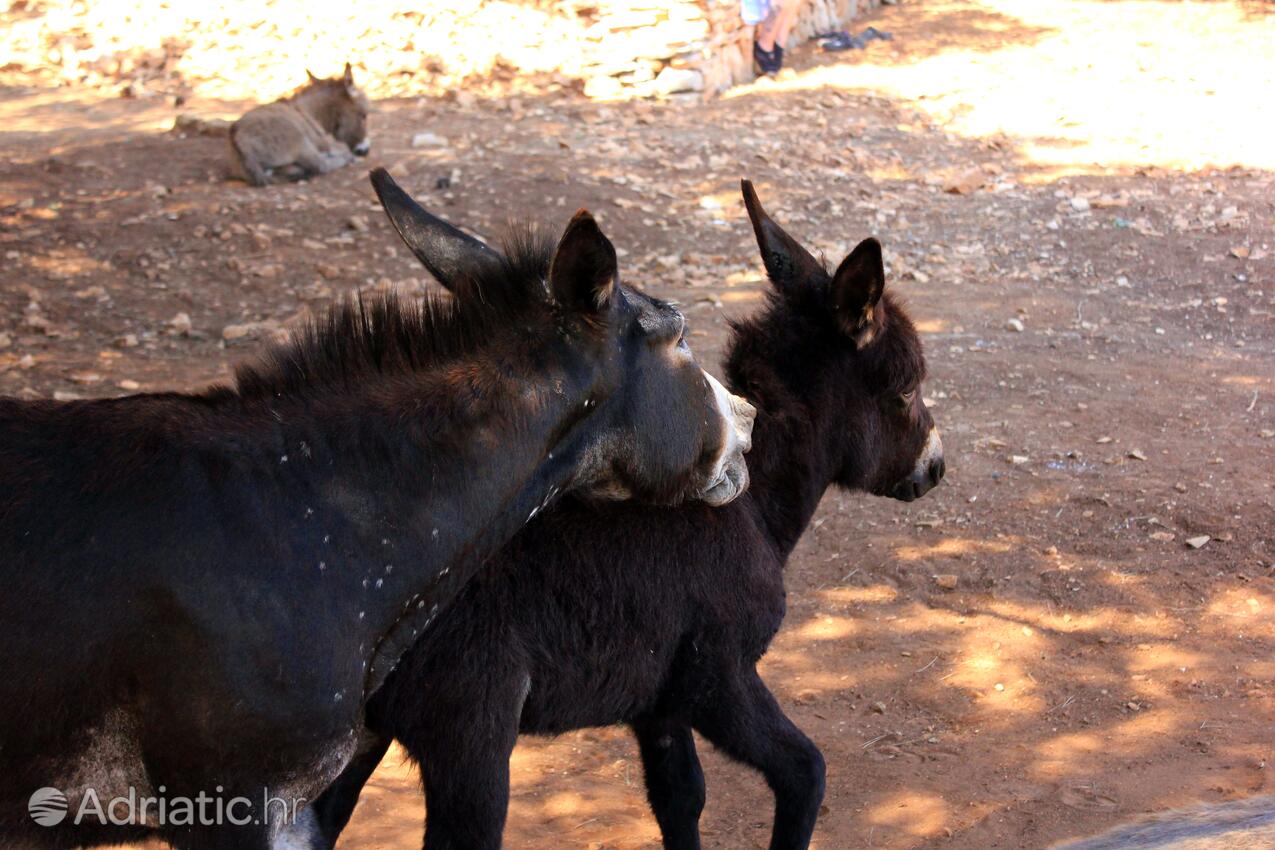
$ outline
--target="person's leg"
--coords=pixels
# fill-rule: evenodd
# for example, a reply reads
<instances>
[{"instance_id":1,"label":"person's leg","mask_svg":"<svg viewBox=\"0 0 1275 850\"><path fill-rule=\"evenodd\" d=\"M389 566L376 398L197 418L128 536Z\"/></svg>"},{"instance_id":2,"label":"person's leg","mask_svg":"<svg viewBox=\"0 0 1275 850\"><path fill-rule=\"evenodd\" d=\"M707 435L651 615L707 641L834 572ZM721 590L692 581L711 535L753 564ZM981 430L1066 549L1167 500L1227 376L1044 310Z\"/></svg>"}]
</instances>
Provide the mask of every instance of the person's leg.
<instances>
[{"instance_id":1,"label":"person's leg","mask_svg":"<svg viewBox=\"0 0 1275 850\"><path fill-rule=\"evenodd\" d=\"M775 42L776 24L782 11L783 0L772 0L769 5L766 18L756 25L754 33L754 40L757 46L767 53L773 51Z\"/></svg>"},{"instance_id":2,"label":"person's leg","mask_svg":"<svg viewBox=\"0 0 1275 850\"><path fill-rule=\"evenodd\" d=\"M782 67L784 47L801 6L802 0L772 0L767 18L757 25L755 31L755 57L764 73L775 73Z\"/></svg>"},{"instance_id":3,"label":"person's leg","mask_svg":"<svg viewBox=\"0 0 1275 850\"><path fill-rule=\"evenodd\" d=\"M802 0L779 0L780 8L775 20L772 44L782 50L788 39L792 27L802 4Z\"/></svg>"}]
</instances>

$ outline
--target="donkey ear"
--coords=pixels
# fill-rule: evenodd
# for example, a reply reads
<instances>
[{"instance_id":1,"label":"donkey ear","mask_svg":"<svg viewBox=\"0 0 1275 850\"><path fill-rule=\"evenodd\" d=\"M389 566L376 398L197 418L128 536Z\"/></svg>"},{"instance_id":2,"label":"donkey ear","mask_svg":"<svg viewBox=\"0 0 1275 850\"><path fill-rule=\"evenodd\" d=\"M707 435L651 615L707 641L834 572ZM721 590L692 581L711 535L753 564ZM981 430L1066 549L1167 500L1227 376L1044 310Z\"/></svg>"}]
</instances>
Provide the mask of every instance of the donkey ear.
<instances>
[{"instance_id":1,"label":"donkey ear","mask_svg":"<svg viewBox=\"0 0 1275 850\"><path fill-rule=\"evenodd\" d=\"M745 179L740 182L745 205L753 227L764 265L773 284L782 291L799 284L815 275L824 273L822 266L816 259L769 217L763 208L750 180Z\"/></svg>"},{"instance_id":2,"label":"donkey ear","mask_svg":"<svg viewBox=\"0 0 1275 850\"><path fill-rule=\"evenodd\" d=\"M351 65L348 61L345 65L343 77L343 82L347 88L353 87L354 83L352 73L352 69Z\"/></svg>"},{"instance_id":3,"label":"donkey ear","mask_svg":"<svg viewBox=\"0 0 1275 850\"><path fill-rule=\"evenodd\" d=\"M462 274L501 263L500 255L483 243L424 210L399 186L383 167L371 171L371 181L382 205L399 235L420 261L442 285L453 292Z\"/></svg>"},{"instance_id":4,"label":"donkey ear","mask_svg":"<svg viewBox=\"0 0 1275 850\"><path fill-rule=\"evenodd\" d=\"M611 299L618 281L618 267L616 251L591 214L581 208L570 221L554 253L549 270L549 282L555 298L559 303L590 313L599 313L607 306Z\"/></svg>"},{"instance_id":5,"label":"donkey ear","mask_svg":"<svg viewBox=\"0 0 1275 850\"><path fill-rule=\"evenodd\" d=\"M881 244L874 238L868 238L860 243L842 262L836 271L831 287L831 306L838 324L853 340L859 349L871 343L875 329L875 313L885 287L884 271Z\"/></svg>"}]
</instances>

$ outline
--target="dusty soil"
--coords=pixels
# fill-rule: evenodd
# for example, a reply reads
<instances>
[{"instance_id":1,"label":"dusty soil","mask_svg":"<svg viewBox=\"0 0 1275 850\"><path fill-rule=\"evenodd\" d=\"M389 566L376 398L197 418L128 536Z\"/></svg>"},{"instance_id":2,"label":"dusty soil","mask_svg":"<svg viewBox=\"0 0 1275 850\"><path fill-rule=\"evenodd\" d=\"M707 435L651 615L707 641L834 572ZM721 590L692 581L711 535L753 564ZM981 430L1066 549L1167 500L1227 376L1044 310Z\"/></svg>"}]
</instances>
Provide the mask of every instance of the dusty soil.
<instances>
[{"instance_id":1,"label":"dusty soil","mask_svg":"<svg viewBox=\"0 0 1275 850\"><path fill-rule=\"evenodd\" d=\"M699 352L714 363L726 340L726 319L755 310L765 286L738 198L737 178L750 175L775 216L835 261L861 237L876 233L890 250L891 285L905 294L923 332L933 374L925 390L944 432L950 474L942 487L912 506L831 491L789 565L790 615L763 671L789 713L824 748L831 776L817 848L1037 848L1163 809L1271 792L1266 765L1275 748L1275 177L1256 138L1269 121L1275 53L1249 55L1244 76L1205 95L1182 80L1273 32L1260 4L1188 4L1214 24L1182 19L1179 3L1020 3L987 1L895 6L866 20L897 37L866 52L822 57L812 46L795 51L796 70L707 104L599 106L560 92L545 98L384 101L374 121L374 156L437 211L486 235L519 215L559 228L577 206L591 207L622 250L626 279L684 303ZM224 140L164 132L176 111L169 102L110 99L84 90L7 88L0 103L0 394L73 397L195 387L219 379L278 329L354 288L431 286L381 218L361 167L310 184L259 191L222 179ZM518 746L508 840L511 848L656 848L659 834L645 807L635 746L622 729L598 729ZM706 847L766 847L771 797L759 777L704 748L710 798L703 820ZM361 850L418 843L423 810L411 771L392 755L372 782L342 848ZM1119 92L1103 111L1072 103L1060 56ZM1216 96L1252 103L1223 134L1191 124L1192 102ZM1004 87L1035 74L1060 115L1053 136ZM1109 66L1111 32L1123 26L1132 46L1161 46L1157 65ZM1167 130L1138 147L1126 100ZM963 56L983 73L956 80L917 71L930 61L954 68ZM413 134L429 131L447 144L413 149ZM1175 27L1195 26L1189 49Z\"/></svg>"}]
</instances>

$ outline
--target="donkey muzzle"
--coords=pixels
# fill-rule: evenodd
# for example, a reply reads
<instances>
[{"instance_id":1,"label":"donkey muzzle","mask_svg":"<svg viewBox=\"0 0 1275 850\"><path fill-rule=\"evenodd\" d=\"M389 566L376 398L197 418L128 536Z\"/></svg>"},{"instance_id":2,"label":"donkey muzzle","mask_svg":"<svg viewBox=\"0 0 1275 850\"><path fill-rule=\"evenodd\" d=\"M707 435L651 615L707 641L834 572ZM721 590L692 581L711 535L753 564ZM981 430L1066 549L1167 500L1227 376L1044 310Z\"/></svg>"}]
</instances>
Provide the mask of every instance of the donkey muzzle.
<instances>
[{"instance_id":1,"label":"donkey muzzle","mask_svg":"<svg viewBox=\"0 0 1275 850\"><path fill-rule=\"evenodd\" d=\"M365 138L352 148L352 152L359 157L366 157L370 152L371 147L369 139Z\"/></svg>"},{"instance_id":2,"label":"donkey muzzle","mask_svg":"<svg viewBox=\"0 0 1275 850\"><path fill-rule=\"evenodd\" d=\"M744 455L751 449L752 441L751 436L757 410L743 398L730 393L714 377L705 373L723 421L725 432L722 449L709 480L709 486L699 498L714 507L729 503L746 491L749 483L748 469Z\"/></svg>"},{"instance_id":3,"label":"donkey muzzle","mask_svg":"<svg viewBox=\"0 0 1275 850\"><path fill-rule=\"evenodd\" d=\"M946 468L941 437L936 427L930 429L926 441L910 475L898 483L890 493L891 497L903 501L913 501L924 495L940 483L945 474Z\"/></svg>"}]
</instances>

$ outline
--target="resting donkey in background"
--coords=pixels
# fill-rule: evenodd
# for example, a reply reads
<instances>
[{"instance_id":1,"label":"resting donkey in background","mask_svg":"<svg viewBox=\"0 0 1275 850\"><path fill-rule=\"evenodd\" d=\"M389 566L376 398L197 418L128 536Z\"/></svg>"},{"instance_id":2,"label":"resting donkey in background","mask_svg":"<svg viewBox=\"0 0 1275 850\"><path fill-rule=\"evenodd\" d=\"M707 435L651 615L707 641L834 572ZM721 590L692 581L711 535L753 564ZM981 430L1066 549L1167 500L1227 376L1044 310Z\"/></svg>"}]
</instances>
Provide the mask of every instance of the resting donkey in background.
<instances>
[{"instance_id":1,"label":"resting donkey in background","mask_svg":"<svg viewBox=\"0 0 1275 850\"><path fill-rule=\"evenodd\" d=\"M727 358L728 384L757 404L749 493L720 511L687 506L673 510L568 499L524 528L419 641L368 706L369 739L345 772L312 808L308 840L312 849L331 848L392 737L398 739L421 767L427 801L425 850L493 850L500 847L508 800L509 757L519 732L549 734L624 721L635 730L644 764L648 796L669 850L699 848L698 818L706 795L692 728L731 756L763 772L777 800L771 850L801 850L809 845L824 789L824 760L815 745L785 716L755 669L785 615L784 565L829 485L912 501L937 484L945 472L941 442L918 389L926 371L920 341L902 306L885 292L881 246L872 238L860 244L831 274L765 214L749 182L743 194L774 291L762 315L737 325Z\"/></svg>"},{"instance_id":2,"label":"resting donkey in background","mask_svg":"<svg viewBox=\"0 0 1275 850\"><path fill-rule=\"evenodd\" d=\"M309 83L288 97L252 108L231 125L229 132L233 170L254 186L264 186L280 180L299 180L330 172L355 162L355 156L366 156L371 150L367 132L367 117L372 108L367 97L354 83L351 66L347 62L342 78L321 79L308 72Z\"/></svg>"},{"instance_id":3,"label":"resting donkey in background","mask_svg":"<svg viewBox=\"0 0 1275 850\"><path fill-rule=\"evenodd\" d=\"M412 643L499 546L561 491L573 489L670 504L693 498L721 505L739 494L752 411L703 374L684 343L682 317L673 307L620 285L613 247L587 212L578 212L553 250L526 239L500 254L421 210L382 170L372 176L382 202L406 243L456 296L413 308L393 301L343 306L262 364L239 370L236 388L62 403L0 399L0 648L0 846L7 850L121 843L154 835L189 850L269 850L287 812L237 809L220 818L122 824L75 821L84 800L122 797L248 800L311 798L329 784L354 753L366 703ZM66 792L72 814L56 826L38 826L26 813L32 792L48 785Z\"/></svg>"}]
</instances>

